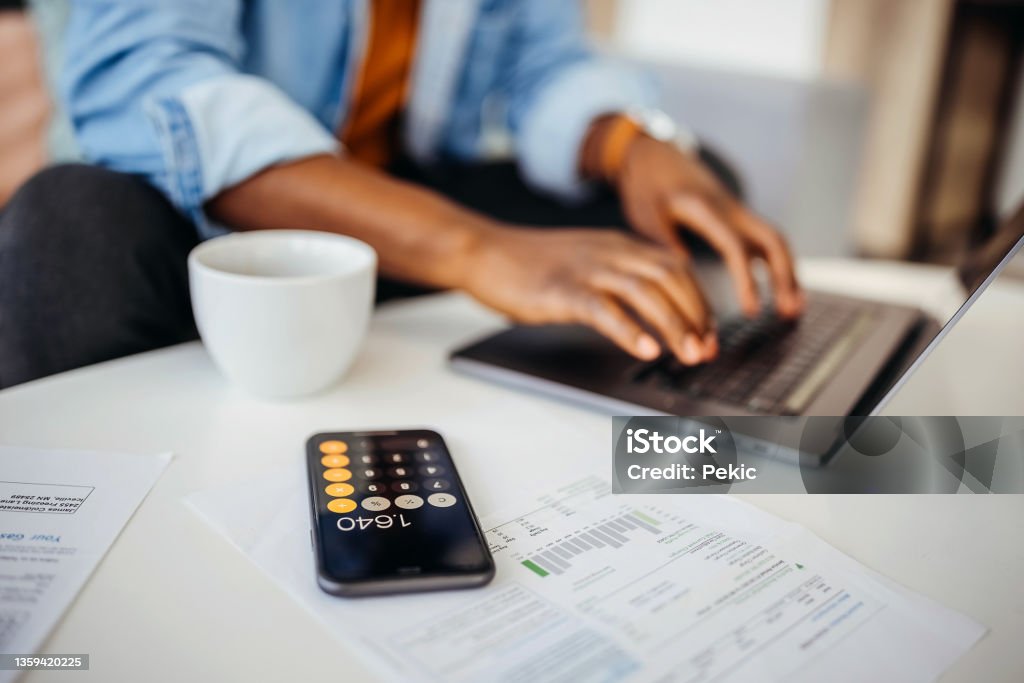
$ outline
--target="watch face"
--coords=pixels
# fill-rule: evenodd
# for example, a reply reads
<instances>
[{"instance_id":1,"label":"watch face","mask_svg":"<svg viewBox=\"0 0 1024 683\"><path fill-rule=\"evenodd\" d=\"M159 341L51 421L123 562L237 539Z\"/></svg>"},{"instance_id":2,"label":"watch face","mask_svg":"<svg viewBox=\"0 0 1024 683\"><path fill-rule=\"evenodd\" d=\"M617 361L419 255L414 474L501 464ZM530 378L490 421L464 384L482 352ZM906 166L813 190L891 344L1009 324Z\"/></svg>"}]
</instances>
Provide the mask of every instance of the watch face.
<instances>
[{"instance_id":1,"label":"watch face","mask_svg":"<svg viewBox=\"0 0 1024 683\"><path fill-rule=\"evenodd\" d=\"M674 121L665 112L658 110L649 110L646 114L646 119L644 125L646 132L652 137L658 140L668 142L674 140L677 134L677 127Z\"/></svg>"},{"instance_id":2,"label":"watch face","mask_svg":"<svg viewBox=\"0 0 1024 683\"><path fill-rule=\"evenodd\" d=\"M628 115L641 127L645 134L659 141L673 143L683 150L694 150L697 146L697 138L691 131L684 127L679 126L667 113L658 109L651 108L631 111Z\"/></svg>"}]
</instances>

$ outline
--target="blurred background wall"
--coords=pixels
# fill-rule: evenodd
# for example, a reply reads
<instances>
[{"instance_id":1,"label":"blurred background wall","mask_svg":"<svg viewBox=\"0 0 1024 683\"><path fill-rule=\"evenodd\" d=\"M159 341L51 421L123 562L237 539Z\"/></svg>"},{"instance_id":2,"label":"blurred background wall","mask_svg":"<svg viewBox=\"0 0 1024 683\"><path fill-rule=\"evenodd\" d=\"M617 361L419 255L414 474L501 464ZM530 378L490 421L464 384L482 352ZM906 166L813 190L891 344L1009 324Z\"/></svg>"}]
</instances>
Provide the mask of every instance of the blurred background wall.
<instances>
[{"instance_id":1,"label":"blurred background wall","mask_svg":"<svg viewBox=\"0 0 1024 683\"><path fill-rule=\"evenodd\" d=\"M1024 38L1024 2L1017 0L615 0L588 0L595 35L611 49L660 65L679 116L732 155L747 172L752 202L765 214L787 227L804 253L833 253L843 250L870 256L940 260L952 258L968 244L986 237L1024 198L1024 75L1021 67ZM720 131L731 123L785 137L785 151L751 143L740 130ZM696 78L680 79L677 74L700 72L717 84L695 87ZM742 118L727 111L736 105L750 109ZM812 149L823 144L830 152L823 156ZM832 233L831 240L818 240L818 232ZM729 91L744 88L749 96Z\"/></svg>"},{"instance_id":2,"label":"blurred background wall","mask_svg":"<svg viewBox=\"0 0 1024 683\"><path fill-rule=\"evenodd\" d=\"M800 78L816 78L823 74L822 56L828 21L829 0L712 0L628 0L624 2L604 3L610 15L610 36L614 44L629 54L657 61L671 61L767 75Z\"/></svg>"}]
</instances>

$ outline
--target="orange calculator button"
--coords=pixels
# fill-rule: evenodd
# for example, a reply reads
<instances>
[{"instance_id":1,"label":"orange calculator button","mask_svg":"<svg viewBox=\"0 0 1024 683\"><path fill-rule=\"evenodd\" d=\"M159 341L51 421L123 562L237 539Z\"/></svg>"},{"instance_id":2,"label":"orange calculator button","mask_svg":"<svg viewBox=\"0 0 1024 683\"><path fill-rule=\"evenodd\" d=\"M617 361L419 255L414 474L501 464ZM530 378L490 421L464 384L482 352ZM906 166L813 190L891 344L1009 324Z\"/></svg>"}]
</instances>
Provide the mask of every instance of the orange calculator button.
<instances>
[{"instance_id":1,"label":"orange calculator button","mask_svg":"<svg viewBox=\"0 0 1024 683\"><path fill-rule=\"evenodd\" d=\"M351 484L345 483L333 483L324 488L327 495L334 497L346 497L350 495L354 492L354 488Z\"/></svg>"},{"instance_id":2,"label":"orange calculator button","mask_svg":"<svg viewBox=\"0 0 1024 683\"><path fill-rule=\"evenodd\" d=\"M324 471L323 475L324 479L333 482L342 482L347 481L353 476L350 470L342 468L332 468Z\"/></svg>"},{"instance_id":3,"label":"orange calculator button","mask_svg":"<svg viewBox=\"0 0 1024 683\"><path fill-rule=\"evenodd\" d=\"M350 512L356 508L356 504L353 500L345 498L336 498L328 502L327 506L330 511L340 514L342 514Z\"/></svg>"},{"instance_id":4,"label":"orange calculator button","mask_svg":"<svg viewBox=\"0 0 1024 683\"><path fill-rule=\"evenodd\" d=\"M350 463L349 456L337 454L329 454L322 456L321 461L322 465L327 468L336 468L345 467Z\"/></svg>"},{"instance_id":5,"label":"orange calculator button","mask_svg":"<svg viewBox=\"0 0 1024 683\"><path fill-rule=\"evenodd\" d=\"M348 449L347 442L336 440L322 442L319 446L319 450L323 453L328 454L339 454L346 453Z\"/></svg>"}]
</instances>

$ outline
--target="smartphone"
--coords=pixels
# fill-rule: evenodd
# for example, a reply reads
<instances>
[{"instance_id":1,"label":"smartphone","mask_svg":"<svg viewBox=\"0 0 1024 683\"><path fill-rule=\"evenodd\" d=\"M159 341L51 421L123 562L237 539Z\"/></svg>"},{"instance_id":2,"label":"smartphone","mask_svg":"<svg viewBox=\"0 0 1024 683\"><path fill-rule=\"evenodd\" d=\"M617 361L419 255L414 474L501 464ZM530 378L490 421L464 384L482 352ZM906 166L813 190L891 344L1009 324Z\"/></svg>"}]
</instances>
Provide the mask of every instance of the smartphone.
<instances>
[{"instance_id":1,"label":"smartphone","mask_svg":"<svg viewBox=\"0 0 1024 683\"><path fill-rule=\"evenodd\" d=\"M311 538L315 555L318 583L325 592L340 596L363 596L483 586L494 577L494 563L454 463L441 436L432 430L337 432L316 434L306 442L312 516Z\"/></svg>"}]
</instances>

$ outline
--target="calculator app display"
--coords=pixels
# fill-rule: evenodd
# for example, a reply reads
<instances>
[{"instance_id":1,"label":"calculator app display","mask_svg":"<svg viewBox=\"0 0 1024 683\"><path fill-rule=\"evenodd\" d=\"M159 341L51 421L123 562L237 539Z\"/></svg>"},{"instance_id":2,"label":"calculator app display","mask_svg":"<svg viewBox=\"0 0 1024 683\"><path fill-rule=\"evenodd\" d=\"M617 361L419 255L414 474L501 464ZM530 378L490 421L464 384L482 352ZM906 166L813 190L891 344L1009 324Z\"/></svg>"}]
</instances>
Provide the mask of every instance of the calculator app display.
<instances>
[{"instance_id":1,"label":"calculator app display","mask_svg":"<svg viewBox=\"0 0 1024 683\"><path fill-rule=\"evenodd\" d=\"M311 438L307 446L311 486L317 494L314 504L320 571L333 581L343 582L437 575L485 572L492 564L451 459L439 434L425 430L379 434L351 433L320 434Z\"/></svg>"}]
</instances>

